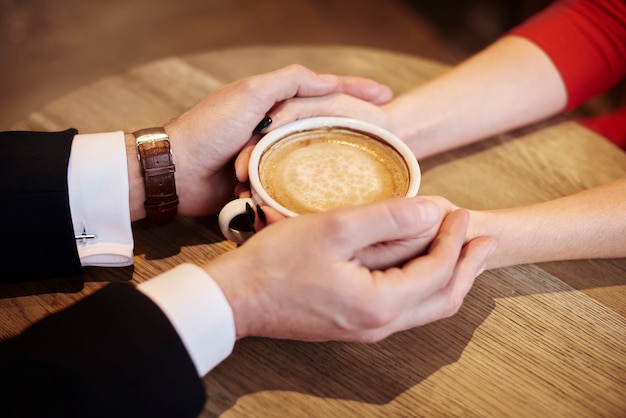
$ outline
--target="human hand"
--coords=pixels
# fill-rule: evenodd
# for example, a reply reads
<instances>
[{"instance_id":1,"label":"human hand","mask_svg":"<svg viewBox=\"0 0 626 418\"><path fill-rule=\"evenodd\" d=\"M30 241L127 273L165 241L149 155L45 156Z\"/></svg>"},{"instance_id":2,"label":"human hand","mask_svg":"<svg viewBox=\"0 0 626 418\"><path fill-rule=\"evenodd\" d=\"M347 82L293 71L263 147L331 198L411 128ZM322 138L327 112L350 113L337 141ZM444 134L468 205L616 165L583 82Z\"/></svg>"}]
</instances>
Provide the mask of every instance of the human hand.
<instances>
[{"instance_id":1,"label":"human hand","mask_svg":"<svg viewBox=\"0 0 626 418\"><path fill-rule=\"evenodd\" d=\"M421 196L414 199L425 202L425 204L430 203L429 207L436 208L439 214L439 222L434 223L430 229L424 229L421 234L395 241L382 243L379 245L375 246L375 251L370 248L366 248L362 251L373 254L379 261L371 260L366 266L370 268L382 268L387 266L384 250L392 248L396 252L400 251L405 253L407 257L414 256L425 251L438 230L444 217L451 212L461 208L448 200L440 196ZM269 225L288 218L268 205L262 205L252 209L248 214L253 230L257 232Z\"/></svg>"},{"instance_id":2,"label":"human hand","mask_svg":"<svg viewBox=\"0 0 626 418\"><path fill-rule=\"evenodd\" d=\"M343 116L363 120L389 130L391 123L388 112L384 106L388 102L363 100L357 97L339 93L328 94L328 95L312 97L295 97L284 101L275 106L269 114L274 122L262 133L268 133L290 121L322 115L329 116ZM257 137L254 141L249 142L239 153L235 162L235 167L239 183L236 189L236 195L240 197L249 197L250 193L248 182L248 163L254 147L261 137Z\"/></svg>"},{"instance_id":3,"label":"human hand","mask_svg":"<svg viewBox=\"0 0 626 418\"><path fill-rule=\"evenodd\" d=\"M233 310L238 338L253 336L307 340L351 340L365 342L378 341L395 332L422 325L454 314L460 307L475 278L483 269L494 244L492 239L484 237L465 242L468 219L467 211L457 210L446 216L432 203L420 198L397 198L358 207L346 207L315 215L305 215L278 222L261 231L240 247L203 266L220 285ZM400 265L406 259L422 253L425 243L416 244L412 254L407 254L406 247L392 244L421 237L432 241L426 253ZM399 265L382 270L370 270L367 265Z\"/></svg>"},{"instance_id":4,"label":"human hand","mask_svg":"<svg viewBox=\"0 0 626 418\"><path fill-rule=\"evenodd\" d=\"M382 269L391 267L423 253L427 250L438 232L445 217L450 213L459 208L442 197L433 196L429 197L418 197L412 198L416 203L420 221L420 232L400 239L388 240L365 247L358 251L358 258L364 266L370 269ZM263 215L255 217L254 227L255 231L259 231L268 225L288 218L268 206L263 206Z\"/></svg>"},{"instance_id":5,"label":"human hand","mask_svg":"<svg viewBox=\"0 0 626 418\"><path fill-rule=\"evenodd\" d=\"M229 164L246 143L251 139L254 128L280 102L293 97L316 97L339 93L351 95L373 103L385 103L393 97L390 88L365 78L317 74L299 65L292 65L272 72L242 79L217 89L177 119L165 127L170 137L176 169L176 184L180 202L178 212L184 215L203 215L217 212L232 196L235 183L234 168ZM272 127L291 121L287 115L273 122Z\"/></svg>"}]
</instances>

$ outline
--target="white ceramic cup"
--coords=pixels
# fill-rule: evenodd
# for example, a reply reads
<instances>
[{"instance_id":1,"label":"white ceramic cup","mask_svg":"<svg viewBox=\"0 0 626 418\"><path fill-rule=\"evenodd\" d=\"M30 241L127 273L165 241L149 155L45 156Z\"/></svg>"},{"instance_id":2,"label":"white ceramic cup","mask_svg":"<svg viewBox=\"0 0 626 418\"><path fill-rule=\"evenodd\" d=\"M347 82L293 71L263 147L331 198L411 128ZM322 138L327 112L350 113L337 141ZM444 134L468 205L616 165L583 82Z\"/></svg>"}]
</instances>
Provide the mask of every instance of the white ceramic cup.
<instances>
[{"instance_id":1,"label":"white ceramic cup","mask_svg":"<svg viewBox=\"0 0 626 418\"><path fill-rule=\"evenodd\" d=\"M405 196L410 197L417 195L421 179L420 167L415 156L403 141L385 129L364 121L349 118L335 117L314 117L294 121L268 133L259 141L252 151L248 166L250 187L253 198L242 198L236 199L226 204L219 214L218 221L221 231L226 238L237 243L242 243L251 236L253 232L234 229L231 224L234 218L246 215L246 203L252 207L267 205L287 217L300 215L279 203L265 189L262 185L259 167L266 151L279 141L284 141L298 133L318 129L346 129L371 137L387 144L399 155L406 166L406 171L409 176Z\"/></svg>"}]
</instances>

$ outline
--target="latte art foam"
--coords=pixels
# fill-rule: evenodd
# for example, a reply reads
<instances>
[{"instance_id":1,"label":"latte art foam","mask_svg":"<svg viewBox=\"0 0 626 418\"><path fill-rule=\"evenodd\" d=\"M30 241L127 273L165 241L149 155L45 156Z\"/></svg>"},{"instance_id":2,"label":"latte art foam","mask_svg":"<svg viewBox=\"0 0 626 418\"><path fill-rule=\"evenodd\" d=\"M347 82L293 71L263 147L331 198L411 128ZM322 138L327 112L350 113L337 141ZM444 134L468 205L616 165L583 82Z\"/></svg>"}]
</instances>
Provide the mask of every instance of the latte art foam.
<instances>
[{"instance_id":1,"label":"latte art foam","mask_svg":"<svg viewBox=\"0 0 626 418\"><path fill-rule=\"evenodd\" d=\"M405 196L408 188L408 170L406 164L397 151L382 141L353 131L336 128L329 128L297 133L269 148L262 157L259 171L261 183L270 196L283 206L299 214L319 212L342 206L364 204L396 196Z\"/></svg>"}]
</instances>

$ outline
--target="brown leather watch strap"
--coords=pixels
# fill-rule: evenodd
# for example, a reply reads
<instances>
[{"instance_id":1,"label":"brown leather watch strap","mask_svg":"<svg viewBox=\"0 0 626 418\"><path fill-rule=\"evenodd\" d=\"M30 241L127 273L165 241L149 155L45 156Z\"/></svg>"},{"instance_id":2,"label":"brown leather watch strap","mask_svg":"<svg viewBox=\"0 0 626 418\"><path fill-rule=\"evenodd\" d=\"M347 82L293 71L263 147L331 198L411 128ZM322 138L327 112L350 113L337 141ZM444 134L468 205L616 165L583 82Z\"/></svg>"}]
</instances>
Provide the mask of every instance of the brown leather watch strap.
<instances>
[{"instance_id":1,"label":"brown leather watch strap","mask_svg":"<svg viewBox=\"0 0 626 418\"><path fill-rule=\"evenodd\" d=\"M175 176L175 168L173 162L169 138L163 127L141 129L132 133L136 139L137 150L144 180L146 197L145 204L148 219L157 224L165 224L171 222L177 215L178 198L176 193Z\"/></svg>"}]
</instances>

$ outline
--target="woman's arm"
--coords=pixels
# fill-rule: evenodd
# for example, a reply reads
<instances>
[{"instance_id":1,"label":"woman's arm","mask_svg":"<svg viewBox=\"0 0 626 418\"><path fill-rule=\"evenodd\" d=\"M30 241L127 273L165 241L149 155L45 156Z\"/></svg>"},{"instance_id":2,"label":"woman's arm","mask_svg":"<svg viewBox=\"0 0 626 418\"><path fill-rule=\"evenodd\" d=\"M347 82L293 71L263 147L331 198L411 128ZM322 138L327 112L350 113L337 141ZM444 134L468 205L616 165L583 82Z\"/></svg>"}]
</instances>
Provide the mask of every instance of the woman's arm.
<instances>
[{"instance_id":1,"label":"woman's arm","mask_svg":"<svg viewBox=\"0 0 626 418\"><path fill-rule=\"evenodd\" d=\"M431 82L410 91L384 106L388 119L386 126L405 140L417 156L421 158L454 148L515 128L540 120L557 113L565 107L567 99L565 86L556 68L548 56L532 42L518 36L505 36L486 49Z\"/></svg>"},{"instance_id":2,"label":"woman's arm","mask_svg":"<svg viewBox=\"0 0 626 418\"><path fill-rule=\"evenodd\" d=\"M489 211L471 211L468 239L479 236L489 236L495 239L497 243L496 249L488 261L488 268L494 268L520 264L560 260L626 257L626 179L622 179L565 197L524 207Z\"/></svg>"}]
</instances>

